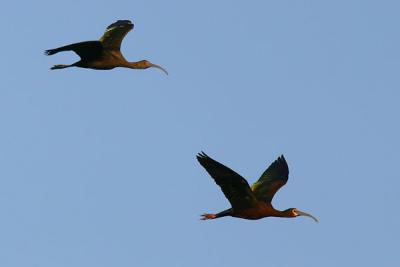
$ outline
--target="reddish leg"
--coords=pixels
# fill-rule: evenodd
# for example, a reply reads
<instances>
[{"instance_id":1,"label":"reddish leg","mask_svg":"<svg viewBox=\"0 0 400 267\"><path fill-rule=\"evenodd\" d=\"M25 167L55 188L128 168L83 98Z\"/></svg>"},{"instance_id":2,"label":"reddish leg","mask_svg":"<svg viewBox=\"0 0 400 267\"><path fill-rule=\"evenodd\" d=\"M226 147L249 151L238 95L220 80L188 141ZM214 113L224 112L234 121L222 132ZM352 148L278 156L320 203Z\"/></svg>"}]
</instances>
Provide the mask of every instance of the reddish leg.
<instances>
[{"instance_id":1,"label":"reddish leg","mask_svg":"<svg viewBox=\"0 0 400 267\"><path fill-rule=\"evenodd\" d=\"M204 220L213 219L217 218L216 214L206 214L208 213L200 215L202 216L201 220Z\"/></svg>"}]
</instances>

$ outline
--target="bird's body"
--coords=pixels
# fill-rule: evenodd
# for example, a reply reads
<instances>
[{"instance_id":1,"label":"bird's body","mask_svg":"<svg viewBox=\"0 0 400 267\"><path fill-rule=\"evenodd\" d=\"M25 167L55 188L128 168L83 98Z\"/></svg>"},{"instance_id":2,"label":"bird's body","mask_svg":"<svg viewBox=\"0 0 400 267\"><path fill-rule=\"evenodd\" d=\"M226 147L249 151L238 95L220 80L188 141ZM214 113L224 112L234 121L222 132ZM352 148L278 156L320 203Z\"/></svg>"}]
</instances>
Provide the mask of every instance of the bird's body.
<instances>
[{"instance_id":1,"label":"bird's body","mask_svg":"<svg viewBox=\"0 0 400 267\"><path fill-rule=\"evenodd\" d=\"M146 60L143 60L135 62L130 62L125 59L120 50L120 47L123 39L126 35L134 27L130 20L120 20L108 26L103 36L97 41L88 41L76 43L53 49L46 50L45 55L52 55L64 51L73 51L80 56L81 60L69 65L55 65L50 69L61 69L71 67L77 67L94 69L99 70L109 70L118 67L122 67L134 69L146 69L152 67L159 68L167 74L166 70L161 67Z\"/></svg>"},{"instance_id":2,"label":"bird's body","mask_svg":"<svg viewBox=\"0 0 400 267\"><path fill-rule=\"evenodd\" d=\"M259 219L272 216L277 217L280 215L280 212L274 209L271 204L266 203L262 201L258 201L255 205L254 207L249 208L242 210L238 210L235 215L235 217L239 217L240 218L256 220Z\"/></svg>"},{"instance_id":3,"label":"bird's body","mask_svg":"<svg viewBox=\"0 0 400 267\"><path fill-rule=\"evenodd\" d=\"M244 209L239 209L233 210L232 208L228 209L216 214L203 214L203 219L211 219L218 218L226 216L230 216L245 219L252 220L256 220L268 217L296 217L291 215L290 210L281 211L277 210L270 204L262 201L258 201L254 206Z\"/></svg>"},{"instance_id":4,"label":"bird's body","mask_svg":"<svg viewBox=\"0 0 400 267\"><path fill-rule=\"evenodd\" d=\"M221 218L219 217L229 216L252 220L255 220L267 217L284 217L288 218L300 216L307 216L312 218L316 221L318 220L311 215L294 208L292 208L281 211L274 208L271 203L273 197L278 190L287 183L289 171L285 158L282 156L273 162L261 176L259 180L250 187L246 180L238 174L229 168L211 158L203 152L197 155L197 158L200 163L220 187L232 206L231 208L215 214L203 214L203 220Z\"/></svg>"}]
</instances>

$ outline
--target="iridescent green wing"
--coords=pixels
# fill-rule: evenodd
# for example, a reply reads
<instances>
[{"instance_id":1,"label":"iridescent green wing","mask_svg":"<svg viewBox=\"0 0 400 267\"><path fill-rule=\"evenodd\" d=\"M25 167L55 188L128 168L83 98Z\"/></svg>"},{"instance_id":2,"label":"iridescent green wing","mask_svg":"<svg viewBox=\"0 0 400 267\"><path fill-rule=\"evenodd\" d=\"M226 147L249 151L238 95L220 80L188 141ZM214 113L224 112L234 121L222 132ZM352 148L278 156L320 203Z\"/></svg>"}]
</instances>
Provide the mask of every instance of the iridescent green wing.
<instances>
[{"instance_id":1,"label":"iridescent green wing","mask_svg":"<svg viewBox=\"0 0 400 267\"><path fill-rule=\"evenodd\" d=\"M229 168L211 158L203 152L197 155L197 159L215 181L221 188L224 194L231 204L233 209L236 210L244 209L252 207L258 202L252 191L247 181L241 176Z\"/></svg>"},{"instance_id":2,"label":"iridescent green wing","mask_svg":"<svg viewBox=\"0 0 400 267\"><path fill-rule=\"evenodd\" d=\"M112 24L107 27L105 32L101 38L100 37L100 42L102 43L104 48L111 50L120 50L120 47L123 39L129 31L133 29L134 26L131 21L127 20L118 20L118 21Z\"/></svg>"},{"instance_id":3,"label":"iridescent green wing","mask_svg":"<svg viewBox=\"0 0 400 267\"><path fill-rule=\"evenodd\" d=\"M270 165L267 169L261 176L257 182L253 184L251 188L257 198L258 199L270 203L272 200L276 192L284 185L285 185L288 179L289 171L287 163L283 155L282 155Z\"/></svg>"}]
</instances>

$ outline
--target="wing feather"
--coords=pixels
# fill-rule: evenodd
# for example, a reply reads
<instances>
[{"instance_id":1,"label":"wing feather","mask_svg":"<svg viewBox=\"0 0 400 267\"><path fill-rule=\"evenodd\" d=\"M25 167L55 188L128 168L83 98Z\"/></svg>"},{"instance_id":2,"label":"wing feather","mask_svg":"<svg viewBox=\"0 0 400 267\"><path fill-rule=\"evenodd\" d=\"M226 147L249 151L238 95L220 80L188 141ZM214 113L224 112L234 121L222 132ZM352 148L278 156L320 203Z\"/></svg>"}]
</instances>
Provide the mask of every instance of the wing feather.
<instances>
[{"instance_id":1,"label":"wing feather","mask_svg":"<svg viewBox=\"0 0 400 267\"><path fill-rule=\"evenodd\" d=\"M197 159L215 181L221 188L224 194L231 204L233 209L236 210L244 209L252 207L258 202L250 187L247 181L241 176L234 171L220 163L211 158L203 152L202 152L197 155Z\"/></svg>"},{"instance_id":2,"label":"wing feather","mask_svg":"<svg viewBox=\"0 0 400 267\"><path fill-rule=\"evenodd\" d=\"M285 185L288 180L289 171L287 163L283 155L282 155L270 165L267 169L261 176L257 182L253 184L251 188L257 198L258 199L270 203L272 200L276 192L284 185Z\"/></svg>"},{"instance_id":3,"label":"wing feather","mask_svg":"<svg viewBox=\"0 0 400 267\"><path fill-rule=\"evenodd\" d=\"M133 29L134 25L131 21L127 20L118 20L118 21L112 24L107 27L105 32L101 38L100 37L100 42L102 43L105 48L112 50L120 50L120 48L122 41L128 32Z\"/></svg>"}]
</instances>

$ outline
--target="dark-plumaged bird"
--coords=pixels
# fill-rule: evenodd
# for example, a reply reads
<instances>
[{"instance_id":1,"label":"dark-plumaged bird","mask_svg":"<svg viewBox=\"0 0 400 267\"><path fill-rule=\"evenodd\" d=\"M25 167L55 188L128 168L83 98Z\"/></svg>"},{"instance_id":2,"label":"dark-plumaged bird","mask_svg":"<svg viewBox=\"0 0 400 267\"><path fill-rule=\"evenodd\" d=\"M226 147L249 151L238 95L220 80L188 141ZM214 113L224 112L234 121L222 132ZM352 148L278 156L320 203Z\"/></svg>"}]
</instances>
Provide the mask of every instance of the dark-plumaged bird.
<instances>
[{"instance_id":1,"label":"dark-plumaged bird","mask_svg":"<svg viewBox=\"0 0 400 267\"><path fill-rule=\"evenodd\" d=\"M275 194L288 180L289 171L287 163L283 155L273 162L261 176L257 182L250 187L248 183L244 178L234 171L213 159L203 152L197 154L197 159L215 181L221 188L224 194L229 201L232 207L216 214L202 214L202 220L214 219L226 216L230 216L235 217L252 220L256 220L266 217L286 217L288 218L300 216L308 216L318 222L316 218L310 214L301 211L295 208L290 208L283 211L276 210L272 205L271 202Z\"/></svg>"},{"instance_id":2,"label":"dark-plumaged bird","mask_svg":"<svg viewBox=\"0 0 400 267\"><path fill-rule=\"evenodd\" d=\"M152 63L146 60L142 60L137 62L129 62L125 59L120 51L120 47L123 39L129 31L133 29L134 25L130 20L120 20L108 26L102 37L97 41L88 41L76 43L53 49L46 50L45 55L52 55L64 51L73 51L80 56L80 60L79 61L69 65L55 65L51 68L52 70L73 67L89 68L99 70L108 70L117 67L122 67L134 69L145 69L153 67L161 70L165 73L168 74L166 70L160 66Z\"/></svg>"}]
</instances>

